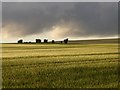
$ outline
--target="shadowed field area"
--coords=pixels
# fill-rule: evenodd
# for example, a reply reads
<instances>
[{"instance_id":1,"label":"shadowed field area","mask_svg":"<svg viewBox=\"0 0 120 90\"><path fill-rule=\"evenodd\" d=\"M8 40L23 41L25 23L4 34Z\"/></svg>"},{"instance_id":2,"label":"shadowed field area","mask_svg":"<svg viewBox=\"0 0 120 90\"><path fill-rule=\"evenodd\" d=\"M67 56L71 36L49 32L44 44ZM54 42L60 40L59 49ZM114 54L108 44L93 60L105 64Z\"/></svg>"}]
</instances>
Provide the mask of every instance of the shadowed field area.
<instances>
[{"instance_id":1,"label":"shadowed field area","mask_svg":"<svg viewBox=\"0 0 120 90\"><path fill-rule=\"evenodd\" d=\"M117 88L118 86L118 47L117 40L109 41L102 43L96 40L96 43L92 43L85 41L84 43L80 44L80 40L78 43L62 44L2 44L3 48L2 46L3 51L2 52L3 56L2 60L3 64L3 87L6 88L111 88Z\"/></svg>"}]
</instances>

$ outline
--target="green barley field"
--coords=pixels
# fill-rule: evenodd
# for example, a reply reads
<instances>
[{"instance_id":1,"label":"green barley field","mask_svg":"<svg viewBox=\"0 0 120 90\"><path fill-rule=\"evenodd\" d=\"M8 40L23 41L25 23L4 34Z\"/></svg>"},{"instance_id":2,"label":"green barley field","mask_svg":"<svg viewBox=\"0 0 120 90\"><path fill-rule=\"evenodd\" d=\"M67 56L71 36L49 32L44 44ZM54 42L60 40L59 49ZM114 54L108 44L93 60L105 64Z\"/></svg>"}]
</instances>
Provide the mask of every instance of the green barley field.
<instances>
[{"instance_id":1,"label":"green barley field","mask_svg":"<svg viewBox=\"0 0 120 90\"><path fill-rule=\"evenodd\" d=\"M2 64L3 74L2 72L3 78L3 88L117 88L118 86L118 44L117 39L106 40L76 41L71 41L67 44L2 44Z\"/></svg>"}]
</instances>

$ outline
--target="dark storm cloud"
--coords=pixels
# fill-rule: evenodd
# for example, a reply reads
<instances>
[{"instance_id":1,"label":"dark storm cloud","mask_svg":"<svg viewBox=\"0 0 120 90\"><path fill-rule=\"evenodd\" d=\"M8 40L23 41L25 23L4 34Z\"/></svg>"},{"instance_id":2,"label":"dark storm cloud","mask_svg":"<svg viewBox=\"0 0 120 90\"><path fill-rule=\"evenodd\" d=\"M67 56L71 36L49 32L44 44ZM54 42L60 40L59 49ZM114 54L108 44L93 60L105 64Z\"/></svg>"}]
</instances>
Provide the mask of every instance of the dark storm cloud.
<instances>
[{"instance_id":1,"label":"dark storm cloud","mask_svg":"<svg viewBox=\"0 0 120 90\"><path fill-rule=\"evenodd\" d=\"M84 33L81 34L84 35L92 35L105 36L114 35L118 33L118 25L117 27L118 23L117 25L118 21L118 10L117 3L107 3L103 2L105 3L80 3L79 5L79 3L74 6L76 7L72 10L68 11L69 13L69 15L74 15L70 17L67 18L71 19L69 18L74 18L76 22L77 21L79 24L79 20L84 27Z\"/></svg>"},{"instance_id":2,"label":"dark storm cloud","mask_svg":"<svg viewBox=\"0 0 120 90\"><path fill-rule=\"evenodd\" d=\"M59 30L63 30L62 34L63 33L64 35L58 33L58 35L61 35L61 37L68 36L69 36L68 32L69 34L70 32L70 36L75 36L79 37L83 36L112 36L117 35L118 31L117 30L118 11L117 10L117 1L116 3L110 2L112 3L107 2L99 3L95 2L87 3L89 2L82 3L84 2L70 3L64 3L60 2L54 3L44 2L46 3L36 2L37 3L30 2L16 3L4 2L3 5L2 9L3 23L3 30L6 30L10 35L15 36L25 36L40 33L44 32L48 32L52 31L53 34L56 29L52 30L54 26L55 27L61 27L57 32L59 32ZM64 32L65 29L61 29L64 28L68 28L67 29L68 30ZM66 27L65 26L66 23ZM71 26L72 24L72 28Z\"/></svg>"}]
</instances>

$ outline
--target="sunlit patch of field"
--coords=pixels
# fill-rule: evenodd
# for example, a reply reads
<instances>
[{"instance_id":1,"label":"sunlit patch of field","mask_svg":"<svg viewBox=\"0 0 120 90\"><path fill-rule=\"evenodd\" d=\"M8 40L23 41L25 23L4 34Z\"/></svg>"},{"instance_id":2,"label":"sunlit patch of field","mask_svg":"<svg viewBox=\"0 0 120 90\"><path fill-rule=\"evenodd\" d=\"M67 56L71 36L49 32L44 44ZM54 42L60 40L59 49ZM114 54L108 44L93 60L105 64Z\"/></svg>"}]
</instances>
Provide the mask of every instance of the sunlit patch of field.
<instances>
[{"instance_id":1,"label":"sunlit patch of field","mask_svg":"<svg viewBox=\"0 0 120 90\"><path fill-rule=\"evenodd\" d=\"M114 43L110 44L3 44L3 50L2 54L3 58L3 87L6 88L111 88L109 87L116 88L118 85L118 45Z\"/></svg>"}]
</instances>

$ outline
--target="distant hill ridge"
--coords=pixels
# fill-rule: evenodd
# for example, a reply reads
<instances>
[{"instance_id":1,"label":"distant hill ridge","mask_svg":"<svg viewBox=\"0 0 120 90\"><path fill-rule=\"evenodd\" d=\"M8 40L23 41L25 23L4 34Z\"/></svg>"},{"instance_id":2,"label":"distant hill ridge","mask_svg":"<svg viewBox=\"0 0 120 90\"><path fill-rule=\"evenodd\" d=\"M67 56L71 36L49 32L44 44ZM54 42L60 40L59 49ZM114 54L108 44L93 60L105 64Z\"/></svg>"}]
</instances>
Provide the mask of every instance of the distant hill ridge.
<instances>
[{"instance_id":1,"label":"distant hill ridge","mask_svg":"<svg viewBox=\"0 0 120 90\"><path fill-rule=\"evenodd\" d=\"M85 40L69 40L69 43L74 43L87 44L104 44L107 43L105 44L109 43L107 44L112 43L118 43L119 40L120 42L120 37L119 39L117 38L113 39L99 39Z\"/></svg>"}]
</instances>

